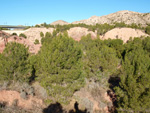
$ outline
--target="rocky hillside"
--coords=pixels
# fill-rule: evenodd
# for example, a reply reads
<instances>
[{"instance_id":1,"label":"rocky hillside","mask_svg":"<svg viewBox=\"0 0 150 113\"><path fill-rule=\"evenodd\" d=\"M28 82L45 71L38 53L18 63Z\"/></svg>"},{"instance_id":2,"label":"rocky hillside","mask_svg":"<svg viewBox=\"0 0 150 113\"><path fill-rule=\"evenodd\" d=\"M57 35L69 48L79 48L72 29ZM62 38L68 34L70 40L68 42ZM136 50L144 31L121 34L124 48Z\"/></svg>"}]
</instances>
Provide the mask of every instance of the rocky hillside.
<instances>
[{"instance_id":1,"label":"rocky hillside","mask_svg":"<svg viewBox=\"0 0 150 113\"><path fill-rule=\"evenodd\" d=\"M40 32L43 32L45 34L47 32L48 32L52 33L54 29L52 28L47 28L49 29L45 28L31 28L27 30L23 33L27 36L27 40L28 38L31 42L35 43L34 42L37 38L40 42L41 40Z\"/></svg>"},{"instance_id":2,"label":"rocky hillside","mask_svg":"<svg viewBox=\"0 0 150 113\"><path fill-rule=\"evenodd\" d=\"M123 40L124 44L125 43L130 39L130 37L134 38L135 37L143 37L141 36L145 37L149 36L149 35L142 31L142 30L130 28L115 28L107 32L103 35L100 36L100 39L104 40L107 39L119 39ZM82 36L86 36L86 35L90 34L92 39L98 38L97 37L97 31L93 32L94 31L90 31L86 28L80 27L76 27L72 28L68 30L67 31L69 36L73 38L74 40L79 41L80 41Z\"/></svg>"},{"instance_id":3,"label":"rocky hillside","mask_svg":"<svg viewBox=\"0 0 150 113\"><path fill-rule=\"evenodd\" d=\"M41 40L40 32L43 32L45 34L47 32L48 32L52 33L54 29L55 28L47 28L49 29L45 28L30 28L26 30L2 30L5 32L10 34L15 33L17 33L18 36L19 34L23 33L27 36L27 40L28 38L33 44L37 38L40 42Z\"/></svg>"},{"instance_id":4,"label":"rocky hillside","mask_svg":"<svg viewBox=\"0 0 150 113\"><path fill-rule=\"evenodd\" d=\"M140 30L131 28L115 28L107 32L103 35L100 36L100 37L102 40L107 39L117 39L115 38L121 39L125 42L124 43L132 37L134 38L135 37L148 36L147 34ZM40 42L42 37L40 36L40 32L44 32L42 33L46 34L44 33L48 32L52 33L54 29L55 28L48 28L50 29L44 28L30 28L30 29L23 31L15 30L17 31L11 31L5 30L5 33L9 33L9 35L15 32L16 33L19 35L20 33L24 33L27 37L27 38L30 42L34 43L37 38ZM97 31L93 32L94 31L90 31L86 28L82 27L74 27L67 30L69 36L73 38L74 40L79 41L80 41L82 36L85 36L89 34L91 35L92 39L95 39L97 36ZM0 42L4 40L2 39L0 39Z\"/></svg>"},{"instance_id":5,"label":"rocky hillside","mask_svg":"<svg viewBox=\"0 0 150 113\"><path fill-rule=\"evenodd\" d=\"M88 31L88 29L87 28L79 27L75 27L73 28L72 28L67 31L69 36L73 38L74 40L79 41L80 41L82 36L86 36L86 35L90 34L92 38L93 39L97 37L97 33L96 32Z\"/></svg>"},{"instance_id":6,"label":"rocky hillside","mask_svg":"<svg viewBox=\"0 0 150 113\"><path fill-rule=\"evenodd\" d=\"M125 10L123 11L118 11L118 12L103 16L93 16L88 19L77 21L76 21L71 24L75 24L82 23L90 25L101 24L107 23L110 24L117 22L117 23L124 22L126 24L130 24L134 23L143 25L145 26L146 24L150 24L150 13L141 13Z\"/></svg>"},{"instance_id":7,"label":"rocky hillside","mask_svg":"<svg viewBox=\"0 0 150 113\"><path fill-rule=\"evenodd\" d=\"M143 37L150 36L140 30L136 29L128 28L115 28L105 33L104 36L101 36L101 39L105 40L106 39L110 39L108 38L113 39L119 39L123 40L124 43L128 41L130 38L130 37L134 38L135 37L140 37L145 36Z\"/></svg>"},{"instance_id":8,"label":"rocky hillside","mask_svg":"<svg viewBox=\"0 0 150 113\"><path fill-rule=\"evenodd\" d=\"M68 25L69 23L65 21L61 20L58 20L53 22L49 25Z\"/></svg>"},{"instance_id":9,"label":"rocky hillside","mask_svg":"<svg viewBox=\"0 0 150 113\"><path fill-rule=\"evenodd\" d=\"M34 43L29 40L22 37L16 36L14 35L12 36L6 33L1 31L0 33L3 33L8 36L7 43L11 42L15 42L23 44L27 46L28 48L29 46L29 52L34 53L38 53L39 49L40 51L41 44L39 44L35 45ZM3 39L0 35L0 53L2 53L5 48L5 43L6 43L4 39L4 37Z\"/></svg>"}]
</instances>

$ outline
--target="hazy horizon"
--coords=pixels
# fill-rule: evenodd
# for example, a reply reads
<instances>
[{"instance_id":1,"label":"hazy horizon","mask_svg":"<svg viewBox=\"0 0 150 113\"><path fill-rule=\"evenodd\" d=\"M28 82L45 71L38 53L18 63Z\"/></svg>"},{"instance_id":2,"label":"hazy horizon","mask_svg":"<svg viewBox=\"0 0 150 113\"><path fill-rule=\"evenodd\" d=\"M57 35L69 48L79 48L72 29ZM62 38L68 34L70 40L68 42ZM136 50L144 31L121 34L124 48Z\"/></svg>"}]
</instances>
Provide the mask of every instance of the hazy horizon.
<instances>
[{"instance_id":1,"label":"hazy horizon","mask_svg":"<svg viewBox=\"0 0 150 113\"><path fill-rule=\"evenodd\" d=\"M94 15L99 16L107 15L118 11L126 10L144 13L150 12L150 6L149 8L150 1L148 0L137 0L139 1L134 0L130 1L129 0L123 1L115 0L109 0L104 1L96 0L91 1L89 0L81 0L83 1L78 0L74 1L68 0L59 1L59 0L56 1L52 0L14 0L13 1L7 0L2 0L1 3L2 14L0 20L0 25L27 25L31 26L36 24L40 24L45 22L48 23L48 24L58 20L62 20L66 21L70 23L74 21L78 21L83 19L87 19L92 16Z\"/></svg>"}]
</instances>

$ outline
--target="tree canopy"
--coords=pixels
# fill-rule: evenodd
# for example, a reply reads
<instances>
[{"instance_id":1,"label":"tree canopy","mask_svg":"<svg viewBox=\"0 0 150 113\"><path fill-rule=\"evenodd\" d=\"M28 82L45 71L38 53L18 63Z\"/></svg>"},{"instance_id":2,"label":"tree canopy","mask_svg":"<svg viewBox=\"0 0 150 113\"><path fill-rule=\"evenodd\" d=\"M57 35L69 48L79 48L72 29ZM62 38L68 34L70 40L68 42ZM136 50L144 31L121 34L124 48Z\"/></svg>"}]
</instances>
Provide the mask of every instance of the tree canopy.
<instances>
[{"instance_id":1,"label":"tree canopy","mask_svg":"<svg viewBox=\"0 0 150 113\"><path fill-rule=\"evenodd\" d=\"M135 112L146 112L146 110L149 110L150 106L150 86L149 81L150 83L150 60L149 53L143 48L144 46L142 45L142 40L138 38L136 38L131 42L126 44L125 47L125 54L122 61L122 71L120 75L121 82L120 82L119 86L115 88L118 101L118 111ZM148 39L144 39L143 42L146 42L144 41ZM148 41L147 43L149 43Z\"/></svg>"},{"instance_id":2,"label":"tree canopy","mask_svg":"<svg viewBox=\"0 0 150 113\"><path fill-rule=\"evenodd\" d=\"M29 57L28 48L27 49L24 45L17 43L8 43L3 53L1 54L0 55L0 79L2 80L6 80L23 81L28 81L28 77L32 74L30 72L31 70L28 60Z\"/></svg>"},{"instance_id":3,"label":"tree canopy","mask_svg":"<svg viewBox=\"0 0 150 113\"><path fill-rule=\"evenodd\" d=\"M84 83L84 77L82 71L83 70L82 66L82 62L81 60L82 56L82 52L80 48L81 47L78 47L76 42L72 39L68 37L62 36L64 35L60 35L54 38L53 38L49 44L45 43L43 43L41 50L38 55L38 58L36 68L36 75L38 76L37 80L38 79L43 87L46 88L50 95L51 96L56 98L58 102L65 103L68 99L72 95L74 91L80 89L81 87Z\"/></svg>"}]
</instances>

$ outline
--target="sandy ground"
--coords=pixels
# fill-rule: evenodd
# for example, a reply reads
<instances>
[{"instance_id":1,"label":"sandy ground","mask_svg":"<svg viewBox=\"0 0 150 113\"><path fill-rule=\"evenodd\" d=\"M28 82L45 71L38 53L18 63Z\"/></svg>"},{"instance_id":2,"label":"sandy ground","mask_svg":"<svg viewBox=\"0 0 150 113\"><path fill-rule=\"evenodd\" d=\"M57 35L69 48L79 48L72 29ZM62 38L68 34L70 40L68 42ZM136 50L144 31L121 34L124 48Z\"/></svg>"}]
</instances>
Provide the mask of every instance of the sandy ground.
<instances>
[{"instance_id":1,"label":"sandy ground","mask_svg":"<svg viewBox=\"0 0 150 113\"><path fill-rule=\"evenodd\" d=\"M7 90L4 90L0 91L0 102L6 102L8 106L11 106L13 104L14 100L17 100L17 106L21 107L25 109L33 109L33 107L42 107L43 105L43 101L42 100L37 98L38 97L33 96L35 97L31 96L28 96L28 99L26 100L20 97L20 93L16 91Z\"/></svg>"}]
</instances>

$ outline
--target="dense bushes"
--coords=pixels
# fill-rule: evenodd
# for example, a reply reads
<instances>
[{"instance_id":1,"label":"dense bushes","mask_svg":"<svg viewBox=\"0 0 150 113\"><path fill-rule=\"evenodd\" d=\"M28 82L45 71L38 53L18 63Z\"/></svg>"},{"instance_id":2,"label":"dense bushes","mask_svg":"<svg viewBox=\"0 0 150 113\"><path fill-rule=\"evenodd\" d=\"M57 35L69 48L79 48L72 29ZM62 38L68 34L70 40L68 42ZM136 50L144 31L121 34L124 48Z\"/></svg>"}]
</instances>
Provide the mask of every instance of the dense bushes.
<instances>
[{"instance_id":1,"label":"dense bushes","mask_svg":"<svg viewBox=\"0 0 150 113\"><path fill-rule=\"evenodd\" d=\"M108 40L102 41L98 39L94 40L91 40L90 36L86 36L88 37L82 37L81 41L80 42L82 46L84 52L84 56L83 60L84 64L84 68L86 72L86 75L91 78L91 77L95 79L100 78L99 82L105 81L105 83L106 83L108 79L107 77L111 75L115 76L120 78L120 82L119 85L114 88L115 89L115 93L117 96L117 112L145 112L149 110L150 106L150 83L149 85L150 79L150 47L150 37L144 38L145 39L135 38L133 41L131 40L127 43L123 45L122 41L118 39L114 40ZM110 73L105 73L108 72ZM104 82L103 85L104 87Z\"/></svg>"},{"instance_id":2,"label":"dense bushes","mask_svg":"<svg viewBox=\"0 0 150 113\"><path fill-rule=\"evenodd\" d=\"M40 43L38 39L36 39L34 43L35 44L39 44Z\"/></svg>"},{"instance_id":3,"label":"dense bushes","mask_svg":"<svg viewBox=\"0 0 150 113\"><path fill-rule=\"evenodd\" d=\"M117 97L118 111L123 112L146 112L150 107L150 83L149 85L150 79L150 59L149 52L146 47L148 42L144 42L149 39L150 39L150 38L147 38L143 40L136 38L133 40L126 44L125 45L124 55L122 60L122 64L120 76L121 81L118 87L115 88Z\"/></svg>"},{"instance_id":4,"label":"dense bushes","mask_svg":"<svg viewBox=\"0 0 150 113\"><path fill-rule=\"evenodd\" d=\"M12 35L16 35L17 37L17 33L12 33Z\"/></svg>"},{"instance_id":5,"label":"dense bushes","mask_svg":"<svg viewBox=\"0 0 150 113\"><path fill-rule=\"evenodd\" d=\"M90 35L82 37L81 41L79 42L74 41L72 38L68 37L67 33L63 33L65 34L56 36L56 30L52 34L48 33L44 34L41 33L42 41L42 47L38 54L30 56L28 52L28 48L23 45L15 43L8 43L4 51L0 56L0 80L19 81L29 81L33 78L32 80L38 81L47 91L50 97L48 101L57 101L61 103L67 103L74 92L78 90L84 86L85 80L94 79L94 81L100 83L101 86L108 89L107 83L110 76L114 76L119 78L120 84L113 89L117 97L117 103L116 107L118 112L149 112L150 104L150 46L150 37L142 38L144 39L136 38L134 40L130 40L125 44L123 44L123 41L119 39L111 40L102 40L98 39L92 40Z\"/></svg>"},{"instance_id":6,"label":"dense bushes","mask_svg":"<svg viewBox=\"0 0 150 113\"><path fill-rule=\"evenodd\" d=\"M12 81L10 80L17 81L28 81L28 76L29 78L31 74L30 71L31 73L31 68L28 61L29 55L28 50L29 49L24 46L24 45L16 43L8 43L3 53L1 54L0 55L0 80L7 80Z\"/></svg>"},{"instance_id":7,"label":"dense bushes","mask_svg":"<svg viewBox=\"0 0 150 113\"><path fill-rule=\"evenodd\" d=\"M117 55L115 49L111 48L104 44L105 43L101 40L100 39L92 40L91 40L90 36L89 38L83 37L80 42L84 49L85 54L84 57L84 61L83 59L86 69L87 67L88 75L91 77L95 77L93 76L99 77L97 76L102 76L102 71L103 73L106 72L113 72L115 70L119 63L119 58L117 58Z\"/></svg>"},{"instance_id":8,"label":"dense bushes","mask_svg":"<svg viewBox=\"0 0 150 113\"><path fill-rule=\"evenodd\" d=\"M69 97L71 97L75 91L79 89L83 86L84 82L84 77L82 71L83 71L81 57L82 59L82 52L80 48L74 40L68 37L67 37L60 35L51 40L51 42L47 43L43 43L41 50L38 55L36 66L36 75L38 76L38 80L45 89L47 89L49 95L56 99L58 102L65 103L68 101Z\"/></svg>"},{"instance_id":9,"label":"dense bushes","mask_svg":"<svg viewBox=\"0 0 150 113\"><path fill-rule=\"evenodd\" d=\"M150 26L147 26L145 30L146 33L150 35Z\"/></svg>"},{"instance_id":10,"label":"dense bushes","mask_svg":"<svg viewBox=\"0 0 150 113\"><path fill-rule=\"evenodd\" d=\"M70 29L70 28L77 27L82 27L86 28L90 31L92 31L95 32L96 30L98 35L102 35L108 31L114 28L120 27L118 28L125 27L139 29L145 30L146 28L140 26L142 25L137 25L133 23L134 24L128 25L122 22L120 23L115 23L111 24L111 25L106 23L102 24L91 25L87 25L82 23L76 24L61 25L54 25L56 26L48 24L45 23L37 26L37 25L34 27L40 27L40 26L48 28L51 27L56 29L55 32L57 33L66 31ZM147 30L146 31L147 33Z\"/></svg>"},{"instance_id":11,"label":"dense bushes","mask_svg":"<svg viewBox=\"0 0 150 113\"><path fill-rule=\"evenodd\" d=\"M22 33L18 36L21 37L22 37L26 39L28 37L24 34Z\"/></svg>"}]
</instances>

